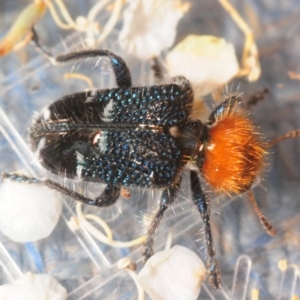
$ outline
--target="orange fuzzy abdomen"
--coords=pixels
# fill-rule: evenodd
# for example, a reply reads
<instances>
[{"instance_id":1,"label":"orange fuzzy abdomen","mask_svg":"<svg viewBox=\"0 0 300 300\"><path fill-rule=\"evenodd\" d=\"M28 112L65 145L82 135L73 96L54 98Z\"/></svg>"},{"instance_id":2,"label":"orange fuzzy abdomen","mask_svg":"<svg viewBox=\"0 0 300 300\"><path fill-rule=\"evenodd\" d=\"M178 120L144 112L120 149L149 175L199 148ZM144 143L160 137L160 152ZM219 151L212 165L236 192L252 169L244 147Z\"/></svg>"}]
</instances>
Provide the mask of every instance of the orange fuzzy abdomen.
<instances>
[{"instance_id":1,"label":"orange fuzzy abdomen","mask_svg":"<svg viewBox=\"0 0 300 300\"><path fill-rule=\"evenodd\" d=\"M221 118L209 131L209 139L204 152L204 161L202 169L203 176L212 188L221 192L234 193L240 193L250 188L255 178L263 166L263 157L265 152L259 140L259 136L253 123L244 115L240 113L235 113Z\"/></svg>"}]
</instances>

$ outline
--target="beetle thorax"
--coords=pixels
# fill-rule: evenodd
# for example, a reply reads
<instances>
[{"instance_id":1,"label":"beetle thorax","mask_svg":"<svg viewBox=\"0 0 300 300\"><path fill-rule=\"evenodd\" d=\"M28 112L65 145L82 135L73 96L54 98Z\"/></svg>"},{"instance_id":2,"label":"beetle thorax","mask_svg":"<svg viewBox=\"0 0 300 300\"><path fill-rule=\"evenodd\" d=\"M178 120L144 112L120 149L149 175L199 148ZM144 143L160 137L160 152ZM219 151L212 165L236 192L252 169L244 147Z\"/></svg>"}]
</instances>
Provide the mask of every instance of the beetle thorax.
<instances>
[{"instance_id":1,"label":"beetle thorax","mask_svg":"<svg viewBox=\"0 0 300 300\"><path fill-rule=\"evenodd\" d=\"M260 141L260 136L256 129L255 125L243 114L238 112L234 112L219 119L208 131L208 140L205 146L204 153L204 162L202 168L203 176L212 188L221 192L234 193L241 193L250 188L253 182L263 166L263 160L265 152L263 145Z\"/></svg>"}]
</instances>

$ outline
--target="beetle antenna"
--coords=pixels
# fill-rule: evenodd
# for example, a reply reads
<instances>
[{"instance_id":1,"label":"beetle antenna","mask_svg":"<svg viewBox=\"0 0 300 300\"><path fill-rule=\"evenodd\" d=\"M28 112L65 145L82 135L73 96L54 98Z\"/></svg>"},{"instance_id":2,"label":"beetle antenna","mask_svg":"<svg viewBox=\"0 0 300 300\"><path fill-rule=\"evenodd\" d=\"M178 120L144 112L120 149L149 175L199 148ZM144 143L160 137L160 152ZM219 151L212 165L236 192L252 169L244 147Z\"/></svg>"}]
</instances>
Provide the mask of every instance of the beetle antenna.
<instances>
[{"instance_id":1,"label":"beetle antenna","mask_svg":"<svg viewBox=\"0 0 300 300\"><path fill-rule=\"evenodd\" d=\"M267 219L262 212L258 206L253 193L251 190L248 190L247 193L248 196L255 212L264 228L267 233L271 236L275 236L277 232L276 230Z\"/></svg>"},{"instance_id":2,"label":"beetle antenna","mask_svg":"<svg viewBox=\"0 0 300 300\"><path fill-rule=\"evenodd\" d=\"M268 143L266 148L268 148L272 147L279 142L286 139L290 139L295 138L300 136L300 129L297 129L289 131L288 132L281 136L280 136L269 142Z\"/></svg>"}]
</instances>

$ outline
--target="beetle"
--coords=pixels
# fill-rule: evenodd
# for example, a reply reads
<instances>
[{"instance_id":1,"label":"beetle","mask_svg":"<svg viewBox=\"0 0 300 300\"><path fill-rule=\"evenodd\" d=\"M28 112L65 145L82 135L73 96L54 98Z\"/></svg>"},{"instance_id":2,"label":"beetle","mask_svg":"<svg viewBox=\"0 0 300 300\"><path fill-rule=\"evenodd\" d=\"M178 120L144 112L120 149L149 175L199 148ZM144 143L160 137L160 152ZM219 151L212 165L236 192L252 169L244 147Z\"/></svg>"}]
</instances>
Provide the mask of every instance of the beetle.
<instances>
[{"instance_id":1,"label":"beetle","mask_svg":"<svg viewBox=\"0 0 300 300\"><path fill-rule=\"evenodd\" d=\"M264 159L270 145L262 142L262 136L246 114L238 108L241 98L235 95L228 97L212 111L207 122L190 119L193 105L193 90L188 80L181 76L173 78L170 83L145 87L132 87L130 71L122 58L107 50L83 50L62 55L55 58L58 63L68 62L90 57L109 57L116 79L117 88L80 92L64 96L53 103L35 120L30 129L30 140L33 151L37 151L42 165L52 173L71 178L78 178L84 181L106 183L104 191L94 199L88 198L49 179L36 179L17 174L2 173L4 178L27 183L41 183L85 204L101 207L110 206L118 200L122 187L161 188L160 204L148 230L148 235L144 245L144 256L146 261L153 253L153 237L165 212L175 202L179 189L183 170L189 169L193 203L203 219L208 257L207 265L209 272L209 280L215 288L221 288L221 276L215 252L210 224L210 208L209 199L202 188L200 177L204 178L213 190L230 194L240 194L250 190L252 184L264 166ZM269 234L274 235L276 231L258 208L254 198L248 195L263 226ZM299 136L299 131L292 131L277 140Z\"/></svg>"}]
</instances>

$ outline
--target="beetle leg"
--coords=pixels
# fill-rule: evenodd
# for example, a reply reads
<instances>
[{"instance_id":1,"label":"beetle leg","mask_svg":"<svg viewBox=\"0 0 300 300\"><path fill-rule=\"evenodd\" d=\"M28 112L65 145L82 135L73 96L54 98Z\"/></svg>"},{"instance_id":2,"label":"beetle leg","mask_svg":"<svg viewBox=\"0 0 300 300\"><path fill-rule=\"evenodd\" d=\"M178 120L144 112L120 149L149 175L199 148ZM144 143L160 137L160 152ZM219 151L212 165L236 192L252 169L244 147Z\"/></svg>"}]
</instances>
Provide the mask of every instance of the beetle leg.
<instances>
[{"instance_id":1,"label":"beetle leg","mask_svg":"<svg viewBox=\"0 0 300 300\"><path fill-rule=\"evenodd\" d=\"M116 202L119 197L121 187L116 185L108 184L107 185L104 190L100 196L94 199L88 198L79 193L76 192L53 181L48 179L44 180L38 180L40 179L25 176L14 173L11 174L3 172L2 175L2 179L9 179L17 182L31 184L40 184L44 185L78 201L84 204L91 205L99 207L104 207L112 205Z\"/></svg>"},{"instance_id":2,"label":"beetle leg","mask_svg":"<svg viewBox=\"0 0 300 300\"><path fill-rule=\"evenodd\" d=\"M256 104L258 102L264 99L269 92L267 88L264 89L260 91L258 91L251 95L249 95L243 102L241 97L237 95L232 95L226 98L221 104L216 107L215 108L210 115L207 123L206 124L210 125L212 124L226 112L229 112L234 109L234 108L237 103L241 103L243 108L248 109L252 106Z\"/></svg>"},{"instance_id":3,"label":"beetle leg","mask_svg":"<svg viewBox=\"0 0 300 300\"><path fill-rule=\"evenodd\" d=\"M162 193L160 201L160 206L158 211L155 215L154 219L152 221L147 233L147 239L144 244L144 249L143 253L144 259L146 262L153 254L153 237L156 232L156 231L165 212L175 200L177 196L180 184L180 179L178 182L171 186L163 190Z\"/></svg>"},{"instance_id":4,"label":"beetle leg","mask_svg":"<svg viewBox=\"0 0 300 300\"><path fill-rule=\"evenodd\" d=\"M203 220L206 239L206 243L209 257L208 261L209 279L212 285L216 288L220 288L221 279L220 272L217 260L215 256L215 251L212 236L210 224L210 211L209 200L206 196L201 187L200 179L196 171L190 171L190 175L192 194L193 201L201 216Z\"/></svg>"},{"instance_id":5,"label":"beetle leg","mask_svg":"<svg viewBox=\"0 0 300 300\"><path fill-rule=\"evenodd\" d=\"M245 101L242 102L242 106L246 109L250 109L251 107L255 105L259 102L265 99L270 93L271 92L267 89L269 88L264 88L264 89L256 91L255 92L251 94L246 97Z\"/></svg>"},{"instance_id":6,"label":"beetle leg","mask_svg":"<svg viewBox=\"0 0 300 300\"><path fill-rule=\"evenodd\" d=\"M164 67L158 57L155 57L152 59L153 63L151 67L151 68L154 72L154 77L157 84L160 84L163 80L165 77L165 76L167 73L166 69Z\"/></svg>"},{"instance_id":7,"label":"beetle leg","mask_svg":"<svg viewBox=\"0 0 300 300\"><path fill-rule=\"evenodd\" d=\"M48 180L41 181L41 183L51 188L56 190L69 197L84 204L100 207L106 207L112 205L116 202L119 197L120 193L120 186L116 186L111 184L108 184L103 191L100 196L94 199L88 198L79 193L78 193L63 186L53 181L46 179Z\"/></svg>"},{"instance_id":8,"label":"beetle leg","mask_svg":"<svg viewBox=\"0 0 300 300\"><path fill-rule=\"evenodd\" d=\"M216 107L215 108L210 115L207 123L206 124L210 125L212 124L223 115L224 115L225 112L229 112L233 110L236 104L241 102L241 98L237 95L233 95L228 97L221 103L221 104Z\"/></svg>"},{"instance_id":9,"label":"beetle leg","mask_svg":"<svg viewBox=\"0 0 300 300\"><path fill-rule=\"evenodd\" d=\"M189 96L190 97L193 99L194 95L193 94L193 90L189 80L187 79L183 76L176 76L171 78L171 83L177 84L178 85L182 87L184 87L183 88Z\"/></svg>"},{"instance_id":10,"label":"beetle leg","mask_svg":"<svg viewBox=\"0 0 300 300\"><path fill-rule=\"evenodd\" d=\"M10 173L2 172L1 176L2 178L2 182L5 179L10 179L11 181L15 181L17 182L31 184L39 183L42 182L38 179L31 177L27 177L27 176L15 173Z\"/></svg>"},{"instance_id":11,"label":"beetle leg","mask_svg":"<svg viewBox=\"0 0 300 300\"><path fill-rule=\"evenodd\" d=\"M98 197L94 200L96 201L94 205L99 207L108 206L115 204L118 199L120 195L121 187L117 185L109 184L108 183L104 190L99 197Z\"/></svg>"},{"instance_id":12,"label":"beetle leg","mask_svg":"<svg viewBox=\"0 0 300 300\"><path fill-rule=\"evenodd\" d=\"M56 60L55 59L48 50L43 47L40 42L39 37L34 27L32 27L32 31L31 29L32 35L31 40L39 51L47 58L52 62Z\"/></svg>"},{"instance_id":13,"label":"beetle leg","mask_svg":"<svg viewBox=\"0 0 300 300\"><path fill-rule=\"evenodd\" d=\"M130 88L132 85L131 75L128 66L122 58L111 52L106 50L100 50L94 49L96 50L82 50L77 52L73 52L62 55L56 57L56 62L61 63L83 59L91 57L108 57L112 65L118 87L123 88Z\"/></svg>"}]
</instances>

